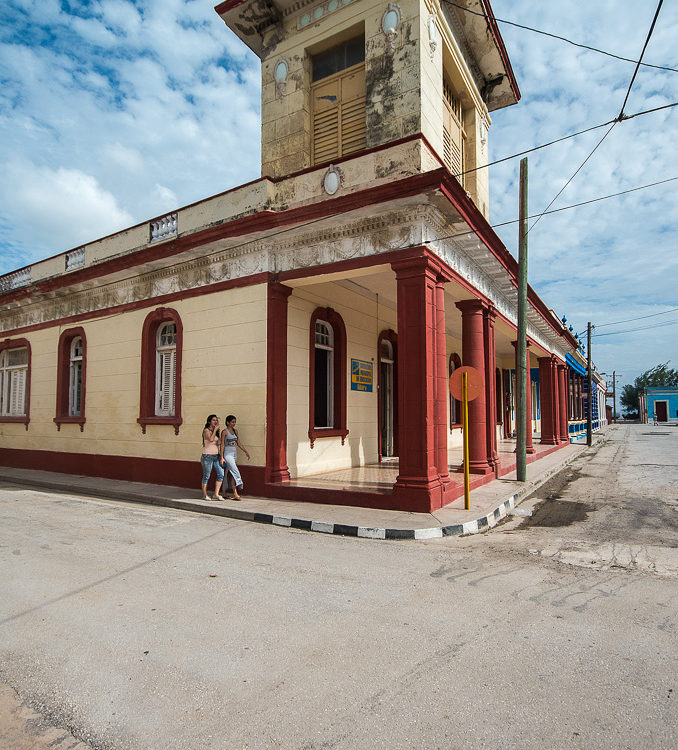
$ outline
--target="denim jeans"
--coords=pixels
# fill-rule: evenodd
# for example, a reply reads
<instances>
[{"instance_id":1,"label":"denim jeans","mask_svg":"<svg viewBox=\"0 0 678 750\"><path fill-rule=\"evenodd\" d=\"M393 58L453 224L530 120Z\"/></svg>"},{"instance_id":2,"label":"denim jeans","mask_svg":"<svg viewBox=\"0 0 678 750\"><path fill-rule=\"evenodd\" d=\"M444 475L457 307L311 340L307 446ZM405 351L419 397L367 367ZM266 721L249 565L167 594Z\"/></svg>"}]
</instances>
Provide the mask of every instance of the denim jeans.
<instances>
[{"instance_id":1,"label":"denim jeans","mask_svg":"<svg viewBox=\"0 0 678 750\"><path fill-rule=\"evenodd\" d=\"M223 482L224 476L224 471L219 462L219 455L202 454L201 458L202 472L202 484L207 484L208 482L213 468L215 469L217 481Z\"/></svg>"}]
</instances>

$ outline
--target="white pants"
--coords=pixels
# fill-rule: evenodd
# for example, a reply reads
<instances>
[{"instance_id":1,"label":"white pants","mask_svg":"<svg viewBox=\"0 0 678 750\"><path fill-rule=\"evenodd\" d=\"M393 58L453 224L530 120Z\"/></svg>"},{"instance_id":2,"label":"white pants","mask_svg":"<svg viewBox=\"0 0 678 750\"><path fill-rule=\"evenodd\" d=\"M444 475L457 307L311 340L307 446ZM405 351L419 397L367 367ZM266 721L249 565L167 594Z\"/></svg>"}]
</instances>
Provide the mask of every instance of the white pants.
<instances>
[{"instance_id":1,"label":"white pants","mask_svg":"<svg viewBox=\"0 0 678 750\"><path fill-rule=\"evenodd\" d=\"M224 461L224 472L228 471L232 475L236 488L242 488L243 485L240 473L236 463L236 453L235 449L226 448L223 455Z\"/></svg>"}]
</instances>

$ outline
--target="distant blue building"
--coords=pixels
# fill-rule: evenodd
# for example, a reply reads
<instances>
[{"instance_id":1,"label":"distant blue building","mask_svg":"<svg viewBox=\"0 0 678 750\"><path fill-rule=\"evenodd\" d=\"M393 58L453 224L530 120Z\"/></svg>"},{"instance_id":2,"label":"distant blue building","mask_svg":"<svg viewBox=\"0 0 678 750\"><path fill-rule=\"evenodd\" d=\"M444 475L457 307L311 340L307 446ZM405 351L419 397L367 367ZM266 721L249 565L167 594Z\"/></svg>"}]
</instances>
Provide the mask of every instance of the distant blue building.
<instances>
[{"instance_id":1,"label":"distant blue building","mask_svg":"<svg viewBox=\"0 0 678 750\"><path fill-rule=\"evenodd\" d=\"M641 422L648 423L656 418L659 423L667 423L678 424L678 388L672 387L650 387L645 389L644 393L640 397L640 416Z\"/></svg>"}]
</instances>

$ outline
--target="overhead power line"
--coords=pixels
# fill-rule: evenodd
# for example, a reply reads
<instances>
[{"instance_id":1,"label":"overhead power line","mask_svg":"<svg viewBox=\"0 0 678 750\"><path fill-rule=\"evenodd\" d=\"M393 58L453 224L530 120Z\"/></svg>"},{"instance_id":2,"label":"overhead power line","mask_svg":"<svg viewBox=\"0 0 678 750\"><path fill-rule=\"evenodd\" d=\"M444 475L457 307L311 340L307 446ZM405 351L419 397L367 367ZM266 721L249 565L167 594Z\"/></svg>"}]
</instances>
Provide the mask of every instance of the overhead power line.
<instances>
[{"instance_id":1,"label":"overhead power line","mask_svg":"<svg viewBox=\"0 0 678 750\"><path fill-rule=\"evenodd\" d=\"M657 19L663 3L663 0L659 0L657 8L650 28L648 33L639 59L637 63L632 77L628 87L624 101L619 114L619 118L623 117L625 107L643 57L655 27Z\"/></svg>"},{"instance_id":2,"label":"overhead power line","mask_svg":"<svg viewBox=\"0 0 678 750\"><path fill-rule=\"evenodd\" d=\"M663 315L678 311L678 308L673 308L662 312L645 315L613 322L602 324L598 324L597 328L621 324Z\"/></svg>"},{"instance_id":3,"label":"overhead power line","mask_svg":"<svg viewBox=\"0 0 678 750\"><path fill-rule=\"evenodd\" d=\"M616 120L605 133L588 155L567 181L548 205L537 217L528 230L528 234L546 213L585 165L610 133L617 123Z\"/></svg>"},{"instance_id":4,"label":"overhead power line","mask_svg":"<svg viewBox=\"0 0 678 750\"><path fill-rule=\"evenodd\" d=\"M538 223L542 216L553 204L568 186L585 165L614 128L616 124L622 120L624 116L624 109L629 96L641 61L654 29L663 0L659 0L658 6L650 28L646 38L640 58L637 64L628 87L625 99L619 114L600 140L575 171L541 214L536 219L531 226L528 232Z\"/></svg>"},{"instance_id":5,"label":"overhead power line","mask_svg":"<svg viewBox=\"0 0 678 750\"><path fill-rule=\"evenodd\" d=\"M619 122L624 122L638 117L678 106L678 102L673 103L638 112L631 115L624 115L594 126L567 135L534 147L491 161L486 164L463 171L455 174L455 177L460 177L488 167L514 159L578 136Z\"/></svg>"},{"instance_id":6,"label":"overhead power line","mask_svg":"<svg viewBox=\"0 0 678 750\"><path fill-rule=\"evenodd\" d=\"M654 325L638 327L638 328L623 330L625 331L619 331L611 332L600 334L594 334L595 337L601 337L613 335L619 335L629 333L638 332L651 329L654 330L658 328L671 326L678 324L678 320L674 320L672 321L668 321Z\"/></svg>"},{"instance_id":7,"label":"overhead power line","mask_svg":"<svg viewBox=\"0 0 678 750\"><path fill-rule=\"evenodd\" d=\"M575 42L565 37L521 24L503 19L501 19L493 15L486 16L499 23L512 26L538 34L560 40L574 46L601 54L612 58L631 63L638 64L639 61L612 53L606 51L589 45ZM484 13L472 10L449 0L444 0L450 5L463 11L477 16L486 17ZM678 72L678 69L666 66L655 65L647 63L639 63L646 67L673 72Z\"/></svg>"},{"instance_id":8,"label":"overhead power line","mask_svg":"<svg viewBox=\"0 0 678 750\"><path fill-rule=\"evenodd\" d=\"M530 215L528 218L530 219L559 212L575 208L594 203L611 198L616 197L659 185L678 180L678 176L645 185L639 186L612 194L602 196L566 206L542 212L541 214ZM516 223L520 220L515 219L496 224L492 224L493 229Z\"/></svg>"}]
</instances>

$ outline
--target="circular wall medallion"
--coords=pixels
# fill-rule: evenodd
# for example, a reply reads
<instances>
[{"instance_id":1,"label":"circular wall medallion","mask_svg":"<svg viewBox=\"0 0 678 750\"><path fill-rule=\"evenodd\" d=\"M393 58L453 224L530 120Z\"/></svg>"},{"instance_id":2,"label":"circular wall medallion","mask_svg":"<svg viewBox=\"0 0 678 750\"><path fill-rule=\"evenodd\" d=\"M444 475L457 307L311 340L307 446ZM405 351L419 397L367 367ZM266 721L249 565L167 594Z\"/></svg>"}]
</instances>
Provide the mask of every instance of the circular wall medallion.
<instances>
[{"instance_id":1,"label":"circular wall medallion","mask_svg":"<svg viewBox=\"0 0 678 750\"><path fill-rule=\"evenodd\" d=\"M329 12L333 12L337 9L338 5L338 0L330 0L329 4L328 5L328 10Z\"/></svg>"},{"instance_id":2,"label":"circular wall medallion","mask_svg":"<svg viewBox=\"0 0 678 750\"><path fill-rule=\"evenodd\" d=\"M337 167L331 165L324 174L322 180L322 184L323 188L328 195L333 195L336 193L343 182L343 172Z\"/></svg>"},{"instance_id":3,"label":"circular wall medallion","mask_svg":"<svg viewBox=\"0 0 678 750\"><path fill-rule=\"evenodd\" d=\"M281 58L277 63L274 69L274 78L277 84L278 83L286 82L289 70L287 61Z\"/></svg>"},{"instance_id":4,"label":"circular wall medallion","mask_svg":"<svg viewBox=\"0 0 678 750\"><path fill-rule=\"evenodd\" d=\"M301 19L300 23L302 27L306 26L310 23L311 19L310 15L308 14L304 14Z\"/></svg>"},{"instance_id":5,"label":"circular wall medallion","mask_svg":"<svg viewBox=\"0 0 678 750\"><path fill-rule=\"evenodd\" d=\"M385 34L393 34L397 29L400 19L400 13L394 6L390 6L388 10L383 13L382 20L382 29Z\"/></svg>"},{"instance_id":6,"label":"circular wall medallion","mask_svg":"<svg viewBox=\"0 0 678 750\"><path fill-rule=\"evenodd\" d=\"M319 7L314 10L314 17L317 21L318 20L323 17L324 9L321 7Z\"/></svg>"}]
</instances>

